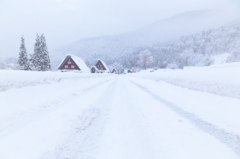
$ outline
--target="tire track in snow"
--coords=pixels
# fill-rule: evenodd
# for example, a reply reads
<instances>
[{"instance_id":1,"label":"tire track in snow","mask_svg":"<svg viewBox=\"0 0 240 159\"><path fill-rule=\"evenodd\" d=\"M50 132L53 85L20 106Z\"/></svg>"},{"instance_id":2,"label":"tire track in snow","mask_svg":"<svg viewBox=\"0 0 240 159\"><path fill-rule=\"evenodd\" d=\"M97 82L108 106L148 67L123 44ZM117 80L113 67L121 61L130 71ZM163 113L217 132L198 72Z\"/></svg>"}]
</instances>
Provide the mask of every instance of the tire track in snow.
<instances>
[{"instance_id":1,"label":"tire track in snow","mask_svg":"<svg viewBox=\"0 0 240 159\"><path fill-rule=\"evenodd\" d=\"M53 152L49 152L43 155L41 159L77 159L79 158L84 159L84 158L88 159L93 158L94 154L95 153L89 153L88 151L92 152L98 148L96 148L98 145L97 140L100 136L100 131L101 133L103 110L102 112L100 108L92 107L83 111L82 115L79 115L77 120L75 122L73 129L68 138L66 138L62 144L57 146L54 153Z\"/></svg>"},{"instance_id":2,"label":"tire track in snow","mask_svg":"<svg viewBox=\"0 0 240 159\"><path fill-rule=\"evenodd\" d=\"M41 159L80 159L78 158L85 159L94 159L99 147L99 141L103 131L105 127L106 121L113 102L111 98L106 95L113 95L116 91L116 85L114 81L103 91L101 96L94 102L95 104L90 105L90 107L84 110L78 117L74 122L75 123L67 138L59 145L56 147L54 152L48 152L43 155Z\"/></svg>"},{"instance_id":3,"label":"tire track in snow","mask_svg":"<svg viewBox=\"0 0 240 159\"><path fill-rule=\"evenodd\" d=\"M5 137L14 132L18 129L34 121L35 121L43 116L52 112L64 106L65 106L66 103L69 103L69 101L67 101L64 99L54 104L56 106L52 106L48 108L42 107L44 108L37 112L33 112L30 114L24 114L12 122L7 125L3 127L0 126L0 140ZM77 92L73 92L74 98L70 100L74 100L79 97L84 95L89 92L110 81L109 79L108 79L104 81L96 84L90 87L83 89L82 88L79 90L81 94L77 96L76 95ZM59 103L63 103L60 105L59 107Z\"/></svg>"},{"instance_id":4,"label":"tire track in snow","mask_svg":"<svg viewBox=\"0 0 240 159\"><path fill-rule=\"evenodd\" d=\"M230 133L211 124L198 117L198 116L192 113L190 113L182 109L178 106L153 93L143 86L140 85L130 80L132 83L145 92L149 94L154 98L165 105L166 106L183 117L189 121L194 125L203 131L213 136L217 139L222 143L229 147L230 149L239 155L240 155L240 136Z\"/></svg>"},{"instance_id":5,"label":"tire track in snow","mask_svg":"<svg viewBox=\"0 0 240 159\"><path fill-rule=\"evenodd\" d=\"M156 151L151 139L152 139L147 129L149 128L141 110L135 103L136 99L132 97L132 93L131 88L128 88L129 81L126 82L123 76L118 76L117 84L116 82L114 86L117 86L115 93L110 96L113 101L113 105L111 110L107 121L105 130L101 140L101 146L100 150L95 159L142 159L153 158Z\"/></svg>"}]
</instances>

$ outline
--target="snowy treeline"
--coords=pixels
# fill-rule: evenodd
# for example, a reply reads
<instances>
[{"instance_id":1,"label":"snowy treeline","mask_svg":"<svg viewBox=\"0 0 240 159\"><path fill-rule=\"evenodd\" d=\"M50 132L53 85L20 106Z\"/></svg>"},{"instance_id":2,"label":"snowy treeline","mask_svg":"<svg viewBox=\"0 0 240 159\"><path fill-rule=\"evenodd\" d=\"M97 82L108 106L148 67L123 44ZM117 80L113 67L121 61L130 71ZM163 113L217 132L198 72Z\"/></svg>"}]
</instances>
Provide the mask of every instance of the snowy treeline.
<instances>
[{"instance_id":1,"label":"snowy treeline","mask_svg":"<svg viewBox=\"0 0 240 159\"><path fill-rule=\"evenodd\" d=\"M216 55L225 53L229 53L230 55L226 61L227 62L234 62L240 60L240 26L229 26L227 27L223 27L221 28L208 30L198 34L190 35L192 36L183 37L176 41L170 42L150 48L153 54L155 61L154 65L157 67L165 66L171 64L175 64L180 67L185 66L206 66L211 65L213 61L211 60L212 55Z\"/></svg>"},{"instance_id":2,"label":"snowy treeline","mask_svg":"<svg viewBox=\"0 0 240 159\"><path fill-rule=\"evenodd\" d=\"M0 59L0 69L9 69L13 70L17 68L17 65L18 59L13 57L9 57L5 59Z\"/></svg>"},{"instance_id":3,"label":"snowy treeline","mask_svg":"<svg viewBox=\"0 0 240 159\"><path fill-rule=\"evenodd\" d=\"M206 30L201 32L200 33L182 37L176 40L165 42L161 42L153 44L126 46L121 43L115 43L114 38L109 38L108 40L110 44L100 48L99 50L97 46L101 44L101 40L95 44L94 40L86 39L87 43L77 43L55 53L52 57L54 71L61 61L65 56L65 54L70 52L75 55L83 58L88 66L90 67L96 64L96 59L103 59L110 69L115 68L122 73L124 69L128 69L137 70L151 68L172 68L170 69L182 68L185 66L208 66L214 63L213 56L223 54L229 54L229 57L223 62L233 62L240 61L240 25L231 25L213 29ZM37 36L34 52L30 57L28 54L29 65L32 70L50 70L51 67L45 40L44 36L42 37ZM40 49L43 45L46 49ZM40 42L44 40L44 44Z\"/></svg>"},{"instance_id":4,"label":"snowy treeline","mask_svg":"<svg viewBox=\"0 0 240 159\"><path fill-rule=\"evenodd\" d=\"M212 56L221 54L226 53L230 54L226 61L227 62L233 62L240 61L240 26L236 25L232 25L214 29L207 30L200 33L188 36L182 37L178 40L162 43L155 45L147 47L131 48L126 49L122 54L115 56L110 57L105 55L99 57L106 60L104 61L113 68L117 65L119 67L131 69L161 68L182 68L185 66L210 66L213 62ZM91 61L91 58L86 60Z\"/></svg>"},{"instance_id":5,"label":"snowy treeline","mask_svg":"<svg viewBox=\"0 0 240 159\"><path fill-rule=\"evenodd\" d=\"M18 64L18 69L25 70L29 70L46 71L51 70L51 67L49 55L46 43L45 36L42 34L40 37L37 33L37 36L36 41L34 47L34 52L32 55L28 56L27 51L25 45L25 41L23 37L21 37L21 42L19 55Z\"/></svg>"}]
</instances>

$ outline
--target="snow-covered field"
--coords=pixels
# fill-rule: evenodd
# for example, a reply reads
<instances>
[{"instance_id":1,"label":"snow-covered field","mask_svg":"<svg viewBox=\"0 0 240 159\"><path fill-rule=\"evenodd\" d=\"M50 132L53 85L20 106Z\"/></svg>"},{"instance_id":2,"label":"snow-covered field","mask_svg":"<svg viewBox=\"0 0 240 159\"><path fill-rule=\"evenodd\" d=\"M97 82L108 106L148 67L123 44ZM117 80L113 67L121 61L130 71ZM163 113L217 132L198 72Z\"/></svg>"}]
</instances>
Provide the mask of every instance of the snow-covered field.
<instances>
[{"instance_id":1,"label":"snow-covered field","mask_svg":"<svg viewBox=\"0 0 240 159\"><path fill-rule=\"evenodd\" d=\"M133 77L137 77L145 79L149 79L157 81L164 81L171 84L182 87L187 88L198 91L204 92L208 92L219 95L224 96L240 99L240 62L238 63L231 63L218 65L214 65L207 67L186 67L183 69L178 69L174 70L168 69L157 70L153 72L150 70L143 71L139 73L133 75Z\"/></svg>"},{"instance_id":2,"label":"snow-covered field","mask_svg":"<svg viewBox=\"0 0 240 159\"><path fill-rule=\"evenodd\" d=\"M28 86L32 86L40 84L49 84L53 82L59 82L63 80L72 79L86 78L90 78L90 74L86 73L81 73L69 72L65 73L59 72L36 72L32 71L30 72L26 71L10 70L1 70L0 68L0 91L8 90L9 89L14 88L18 88ZM95 77L99 77L106 76L106 74L96 74Z\"/></svg>"},{"instance_id":3,"label":"snow-covered field","mask_svg":"<svg viewBox=\"0 0 240 159\"><path fill-rule=\"evenodd\" d=\"M48 72L0 71L0 121L0 159L7 159L102 159L148 159L152 158L177 159L240 159L240 63L233 63L200 68L186 68L182 70L159 70L152 72L148 70L139 73L123 75L101 74L91 74Z\"/></svg>"}]
</instances>

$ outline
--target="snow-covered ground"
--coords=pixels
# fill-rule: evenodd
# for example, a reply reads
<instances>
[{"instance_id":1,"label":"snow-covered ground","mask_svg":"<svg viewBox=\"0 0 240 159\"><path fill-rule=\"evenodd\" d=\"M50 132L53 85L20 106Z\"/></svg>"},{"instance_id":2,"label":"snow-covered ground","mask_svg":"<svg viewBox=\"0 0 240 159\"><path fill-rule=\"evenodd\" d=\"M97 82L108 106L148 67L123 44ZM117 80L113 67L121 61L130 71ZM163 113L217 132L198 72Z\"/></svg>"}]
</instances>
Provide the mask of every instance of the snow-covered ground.
<instances>
[{"instance_id":1,"label":"snow-covered ground","mask_svg":"<svg viewBox=\"0 0 240 159\"><path fill-rule=\"evenodd\" d=\"M222 64L226 63L227 59L230 55L229 53L223 53L225 54L221 54L213 56L212 55L213 62L215 65L218 64Z\"/></svg>"},{"instance_id":2,"label":"snow-covered ground","mask_svg":"<svg viewBox=\"0 0 240 159\"><path fill-rule=\"evenodd\" d=\"M132 74L133 77L136 77L158 81L164 81L174 85L198 91L204 92L208 92L219 95L224 96L240 99L240 62L236 63L233 63L214 65L207 67L186 67L183 69L178 69L174 70L168 69L157 70L153 72L150 70L142 71L136 74Z\"/></svg>"},{"instance_id":3,"label":"snow-covered ground","mask_svg":"<svg viewBox=\"0 0 240 159\"><path fill-rule=\"evenodd\" d=\"M7 89L14 88L18 88L28 86L32 86L40 84L49 84L53 82L59 82L63 80L70 79L86 78L90 78L90 74L88 73L68 72L64 73L60 72L41 72L29 71L9 70L1 70L0 68L0 91L9 90ZM95 74L95 77L99 77L106 76L106 74Z\"/></svg>"},{"instance_id":4,"label":"snow-covered ground","mask_svg":"<svg viewBox=\"0 0 240 159\"><path fill-rule=\"evenodd\" d=\"M0 71L0 85L5 87L0 93L0 158L7 159L14 159L18 158L29 159L129 159L135 158L140 159L158 158L171 159L210 159L214 158L221 159L240 159L240 105L239 94L240 82L240 77L237 72L240 68L239 63L234 63L202 68L186 68L182 70L160 70L152 72L148 70L139 73L123 75L101 74L91 74L48 72Z\"/></svg>"}]
</instances>

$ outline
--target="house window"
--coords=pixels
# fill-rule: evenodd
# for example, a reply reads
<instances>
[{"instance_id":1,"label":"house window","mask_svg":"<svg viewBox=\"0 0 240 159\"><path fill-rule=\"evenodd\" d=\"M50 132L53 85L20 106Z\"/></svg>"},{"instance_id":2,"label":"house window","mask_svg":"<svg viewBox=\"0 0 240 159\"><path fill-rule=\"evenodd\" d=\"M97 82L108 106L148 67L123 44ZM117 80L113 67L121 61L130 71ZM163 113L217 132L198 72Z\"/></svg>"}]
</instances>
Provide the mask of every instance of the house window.
<instances>
[{"instance_id":1,"label":"house window","mask_svg":"<svg viewBox=\"0 0 240 159\"><path fill-rule=\"evenodd\" d=\"M65 65L65 68L68 68L68 65Z\"/></svg>"},{"instance_id":2,"label":"house window","mask_svg":"<svg viewBox=\"0 0 240 159\"><path fill-rule=\"evenodd\" d=\"M71 65L71 68L75 68L75 66L73 65Z\"/></svg>"},{"instance_id":3,"label":"house window","mask_svg":"<svg viewBox=\"0 0 240 159\"><path fill-rule=\"evenodd\" d=\"M68 64L71 64L71 61L68 61Z\"/></svg>"}]
</instances>

